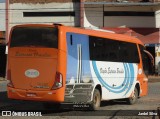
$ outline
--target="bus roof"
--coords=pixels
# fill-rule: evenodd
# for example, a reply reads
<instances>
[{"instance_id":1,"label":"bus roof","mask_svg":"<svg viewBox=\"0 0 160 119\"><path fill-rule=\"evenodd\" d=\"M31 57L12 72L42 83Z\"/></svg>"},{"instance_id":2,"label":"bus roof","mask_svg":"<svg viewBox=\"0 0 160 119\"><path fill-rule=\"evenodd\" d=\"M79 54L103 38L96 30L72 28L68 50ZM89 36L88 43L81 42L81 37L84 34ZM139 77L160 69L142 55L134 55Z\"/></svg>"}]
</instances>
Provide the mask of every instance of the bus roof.
<instances>
[{"instance_id":1,"label":"bus roof","mask_svg":"<svg viewBox=\"0 0 160 119\"><path fill-rule=\"evenodd\" d=\"M82 28L67 26L59 25L55 25L56 26L57 26L62 30L66 32L70 32L84 34L92 36L100 37L105 38L116 40L128 42L135 43L139 44L144 45L139 39L134 37L121 34L118 34L109 32L105 32L101 30L95 30ZM48 27L54 27L54 25L50 25L46 24L24 24L20 25L17 25L12 28L18 27L22 27L27 26L25 27L33 26Z\"/></svg>"},{"instance_id":2,"label":"bus roof","mask_svg":"<svg viewBox=\"0 0 160 119\"><path fill-rule=\"evenodd\" d=\"M100 30L95 30L80 28L65 26L60 26L63 30L64 28L66 32L71 32L85 34L98 37L106 38L116 40L128 42L135 43L139 44L144 45L139 39L132 36L128 36L126 35L113 33L109 32L105 32Z\"/></svg>"}]
</instances>

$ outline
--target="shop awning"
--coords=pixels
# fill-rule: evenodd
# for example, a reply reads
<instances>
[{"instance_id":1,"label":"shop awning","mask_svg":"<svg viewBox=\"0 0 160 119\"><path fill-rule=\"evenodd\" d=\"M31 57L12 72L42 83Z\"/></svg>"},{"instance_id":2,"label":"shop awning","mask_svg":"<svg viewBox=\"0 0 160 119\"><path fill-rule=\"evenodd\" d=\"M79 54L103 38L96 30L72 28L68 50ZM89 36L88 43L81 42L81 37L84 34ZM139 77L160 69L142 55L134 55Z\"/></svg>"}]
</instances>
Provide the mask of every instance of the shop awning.
<instances>
[{"instance_id":1,"label":"shop awning","mask_svg":"<svg viewBox=\"0 0 160 119\"><path fill-rule=\"evenodd\" d=\"M160 33L159 28L108 28L106 27L102 29L104 29L114 31L115 33L128 35L131 36L136 37L141 40L144 44L150 44L155 45L160 43Z\"/></svg>"}]
</instances>

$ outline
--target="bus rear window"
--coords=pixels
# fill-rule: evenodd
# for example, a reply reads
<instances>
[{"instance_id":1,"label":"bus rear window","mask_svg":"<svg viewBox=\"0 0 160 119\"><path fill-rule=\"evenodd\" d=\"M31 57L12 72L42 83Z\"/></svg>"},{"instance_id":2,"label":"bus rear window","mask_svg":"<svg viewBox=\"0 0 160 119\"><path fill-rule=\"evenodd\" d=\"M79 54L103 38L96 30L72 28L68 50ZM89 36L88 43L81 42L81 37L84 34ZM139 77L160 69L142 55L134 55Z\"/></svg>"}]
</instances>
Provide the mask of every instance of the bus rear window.
<instances>
[{"instance_id":1,"label":"bus rear window","mask_svg":"<svg viewBox=\"0 0 160 119\"><path fill-rule=\"evenodd\" d=\"M18 27L16 28L12 31L10 47L23 47L27 46L28 47L32 46L37 47L43 47L54 48L58 48L58 30L57 28L39 27Z\"/></svg>"}]
</instances>

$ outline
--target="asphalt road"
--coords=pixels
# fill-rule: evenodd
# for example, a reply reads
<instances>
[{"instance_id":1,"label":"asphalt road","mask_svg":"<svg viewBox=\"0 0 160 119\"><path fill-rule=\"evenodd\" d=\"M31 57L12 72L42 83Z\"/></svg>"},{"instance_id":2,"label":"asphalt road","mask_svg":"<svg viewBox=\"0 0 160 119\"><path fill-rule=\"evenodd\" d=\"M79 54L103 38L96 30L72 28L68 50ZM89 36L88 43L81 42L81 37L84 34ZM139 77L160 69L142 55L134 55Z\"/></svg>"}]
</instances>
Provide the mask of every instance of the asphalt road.
<instances>
[{"instance_id":1,"label":"asphalt road","mask_svg":"<svg viewBox=\"0 0 160 119\"><path fill-rule=\"evenodd\" d=\"M135 115L136 117L134 118L142 118L142 116L138 116L139 112L141 113L145 112L148 113L153 112L156 110L158 113L157 108L159 107L160 109L160 82L155 82L149 83L149 86L148 95L139 99L138 100L136 104L132 105L130 105L126 104L126 102L121 100L109 101L102 102L101 106L99 110L100 111L86 111L85 108L80 105L81 107L75 108L73 109L72 107L76 105L61 104L61 110L57 111L56 109L47 110L43 107L42 102L21 101L15 100L11 100L7 98L6 86L6 82L4 81L2 82L1 80L0 85L0 110L2 111L6 110L19 111L38 111L42 112L42 115L45 116L53 116L57 118L67 118L69 115L71 118L75 117L79 119L80 117L77 116L87 116L84 118L88 119L88 116L94 118L97 116L99 116L95 118L105 118L109 116L111 118L116 118L114 117L119 116L122 118L128 116L126 115L130 116L127 118L131 118L131 116ZM143 118L159 118L159 116L151 115L153 114L146 116ZM88 106L87 104L86 107Z\"/></svg>"}]
</instances>

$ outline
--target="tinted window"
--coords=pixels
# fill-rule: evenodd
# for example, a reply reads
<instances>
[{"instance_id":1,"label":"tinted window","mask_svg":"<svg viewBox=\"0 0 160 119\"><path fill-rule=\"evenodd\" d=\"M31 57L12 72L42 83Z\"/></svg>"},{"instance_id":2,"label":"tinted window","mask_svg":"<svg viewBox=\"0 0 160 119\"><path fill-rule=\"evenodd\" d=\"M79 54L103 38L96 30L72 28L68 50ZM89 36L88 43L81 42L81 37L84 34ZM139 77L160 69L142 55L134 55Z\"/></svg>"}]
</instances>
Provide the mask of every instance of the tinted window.
<instances>
[{"instance_id":1,"label":"tinted window","mask_svg":"<svg viewBox=\"0 0 160 119\"><path fill-rule=\"evenodd\" d=\"M57 28L52 28L36 27L18 27L14 29L11 36L11 42L10 47L15 47L32 46L44 47L57 48L58 46L58 32Z\"/></svg>"},{"instance_id":2,"label":"tinted window","mask_svg":"<svg viewBox=\"0 0 160 119\"><path fill-rule=\"evenodd\" d=\"M152 62L149 56L150 55L146 55L148 54L144 52L145 49L146 48L140 45L139 47L140 47L141 56L142 56L143 69L146 75L151 74L152 74L153 68Z\"/></svg>"},{"instance_id":3,"label":"tinted window","mask_svg":"<svg viewBox=\"0 0 160 119\"><path fill-rule=\"evenodd\" d=\"M137 45L132 43L125 42L119 41L103 38L96 37L90 36L89 39L90 54L90 58L91 60L104 61L121 62L135 63L139 63L139 56L138 54Z\"/></svg>"},{"instance_id":4,"label":"tinted window","mask_svg":"<svg viewBox=\"0 0 160 119\"><path fill-rule=\"evenodd\" d=\"M109 40L102 38L94 37L90 36L90 58L91 60L104 61L119 61L117 60L118 58L118 44L117 42L113 40ZM113 45L108 45L108 44L112 44Z\"/></svg>"},{"instance_id":5,"label":"tinted window","mask_svg":"<svg viewBox=\"0 0 160 119\"><path fill-rule=\"evenodd\" d=\"M139 57L138 52L137 45L133 43L123 42L119 42L119 61L122 62L135 63L139 63L140 61L139 62Z\"/></svg>"}]
</instances>

